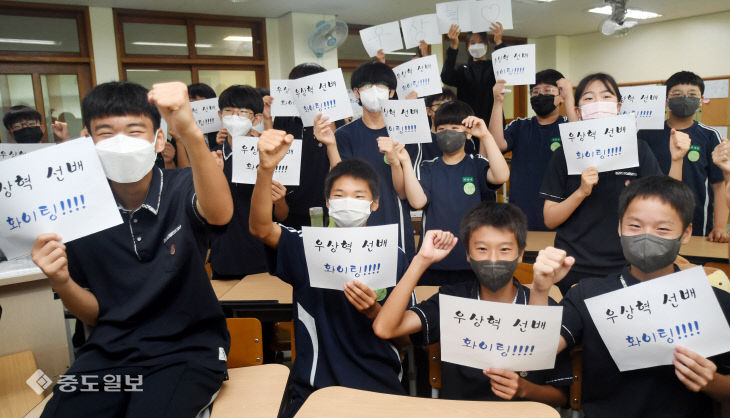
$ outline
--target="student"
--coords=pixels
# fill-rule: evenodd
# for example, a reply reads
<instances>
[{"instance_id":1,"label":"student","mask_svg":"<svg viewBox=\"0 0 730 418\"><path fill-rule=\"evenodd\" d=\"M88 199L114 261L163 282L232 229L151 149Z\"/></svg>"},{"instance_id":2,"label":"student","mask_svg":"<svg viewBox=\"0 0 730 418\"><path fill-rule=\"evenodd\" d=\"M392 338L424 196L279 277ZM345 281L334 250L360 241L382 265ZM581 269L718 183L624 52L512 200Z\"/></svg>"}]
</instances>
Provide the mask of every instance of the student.
<instances>
[{"instance_id":1,"label":"student","mask_svg":"<svg viewBox=\"0 0 730 418\"><path fill-rule=\"evenodd\" d=\"M217 97L215 91L208 85L204 83L196 83L188 85L188 93L190 102L191 102L209 99ZM206 140L206 141L211 151L219 150L221 147L216 140L218 132L211 132L204 135Z\"/></svg>"},{"instance_id":2,"label":"student","mask_svg":"<svg viewBox=\"0 0 730 418\"><path fill-rule=\"evenodd\" d=\"M238 280L247 275L261 273L267 270L264 247L249 231L248 224L250 203L253 192L253 185L232 182L233 161L232 154L232 136L259 136L252 126L262 119L263 103L262 98L253 87L242 85L234 85L223 91L219 98L219 114L223 127L218 135L225 135L221 150L217 151L223 166L223 171L228 182L234 203L234 213L226 231L212 241L209 259L213 279L226 280ZM280 199L283 193L279 190L277 195Z\"/></svg>"},{"instance_id":3,"label":"student","mask_svg":"<svg viewBox=\"0 0 730 418\"><path fill-rule=\"evenodd\" d=\"M457 254L468 260L472 271L471 280L441 287L438 293L408 309L409 296L426 270L436 263L453 253L458 240L448 231L431 230L425 233L422 247L378 314L373 326L375 333L382 338L392 338L410 335L416 344L432 344L440 341L439 315L439 294L497 302L527 305L530 298L530 289L522 285L513 275L524 254L527 232L525 216L516 206L504 203L481 202L468 211L461 222L460 235L468 250ZM442 386L439 397L449 399L476 400L522 399L542 402L557 406L565 404L567 399L566 387L573 381L569 358L563 355L558 357L555 369L517 373L499 369L480 370L446 362L442 363Z\"/></svg>"},{"instance_id":4,"label":"student","mask_svg":"<svg viewBox=\"0 0 730 418\"><path fill-rule=\"evenodd\" d=\"M630 264L621 271L604 277L586 279L569 291L563 300L563 322L558 352L582 344L583 367L582 406L587 417L713 417L712 399L730 400L730 376L726 375L730 366L730 352L707 359L684 347L676 346L672 365L620 372L613 361L586 307L586 299L651 280L679 270L674 263L681 244L688 242L692 233L692 220L695 200L689 187L681 182L666 176L652 176L632 182L622 193L618 205L619 220L618 225L624 255ZM540 251L534 266L534 279L530 304L544 305L547 298L547 289L566 275L575 260L562 250L550 247ZM730 315L730 294L725 290L713 288L726 320Z\"/></svg>"},{"instance_id":5,"label":"student","mask_svg":"<svg viewBox=\"0 0 730 418\"><path fill-rule=\"evenodd\" d=\"M390 342L377 338L372 331L372 322L380 308L380 302L387 295L387 291L376 293L358 280L346 284L343 292L311 287L301 232L274 223L272 219L271 181L274 169L289 148L294 137L278 130L265 130L259 142L260 163L252 201L250 224L251 232L270 248L270 268L275 275L293 286L296 359L292 373L291 402L284 413L285 418L293 416L313 390L336 385L384 393L404 394L400 381L401 366L398 351ZM369 220L369 215L379 209L379 176L369 164L359 159L341 160L330 172L325 181L325 190L329 212L337 227L363 227ZM405 254L400 250L397 269L399 278L405 269Z\"/></svg>"},{"instance_id":6,"label":"student","mask_svg":"<svg viewBox=\"0 0 730 418\"><path fill-rule=\"evenodd\" d=\"M45 128L42 123L42 118L39 112L35 109L31 107L23 105L17 105L9 108L3 118L3 124L7 131L9 139L17 143L41 143L45 133ZM62 142L70 139L68 125L64 122L58 121L54 121L52 125L55 141Z\"/></svg>"},{"instance_id":7,"label":"student","mask_svg":"<svg viewBox=\"0 0 730 418\"><path fill-rule=\"evenodd\" d=\"M586 277L602 277L609 273L621 271L625 263L615 226L618 221L616 212L605 208L616 207L620 191L631 182L639 178L662 173L652 151L644 141L638 140L639 167L598 173L597 168L591 167L583 171L581 175L568 175L565 154L562 146L555 150L546 170L539 196L545 199L543 212L545 224L549 229L557 228L555 246L564 250L577 261L566 278L557 285L564 294L569 287ZM609 74L598 73L585 76L578 85L575 94L578 99L576 111L579 117L584 120L617 115L621 105L621 96L615 81Z\"/></svg>"},{"instance_id":8,"label":"student","mask_svg":"<svg viewBox=\"0 0 730 418\"><path fill-rule=\"evenodd\" d=\"M447 102L453 101L457 99L456 95L450 88L444 87L441 93L432 95L425 98L425 103L427 114L429 118L429 122L431 126L431 132L436 134L436 127L433 122L435 113L436 113L441 105Z\"/></svg>"},{"instance_id":9,"label":"student","mask_svg":"<svg viewBox=\"0 0 730 418\"><path fill-rule=\"evenodd\" d=\"M63 245L61 237L52 233L38 235L31 257L49 279L51 286L71 313L94 330L79 351L72 366L57 383L42 417L79 417L128 416L141 417L182 416L193 417L209 405L224 379L229 340L225 319L204 268L205 242L230 220L234 208L225 179L209 152L191 111L184 83L155 84L149 92L141 86L126 81L100 84L87 94L82 103L83 120L92 137L119 208L124 223ZM159 127L161 114L178 133L191 158L192 169L164 170L153 167L155 151L162 151L165 140ZM105 384L121 382L120 392L105 391Z\"/></svg>"},{"instance_id":10,"label":"student","mask_svg":"<svg viewBox=\"0 0 730 418\"><path fill-rule=\"evenodd\" d=\"M645 140L654 153L663 172L668 175L673 161L678 168L683 182L689 185L694 193L696 204L693 219L693 234L699 236L707 236L711 242L728 242L728 235L726 229L729 211L723 195L723 190L725 185L722 172L712 161L712 150L722 141L718 131L694 120L694 115L700 106L704 88L704 82L697 74L687 71L681 71L674 74L666 81L667 103L669 115L662 130L641 130L638 135L640 139Z\"/></svg>"},{"instance_id":11,"label":"student","mask_svg":"<svg viewBox=\"0 0 730 418\"><path fill-rule=\"evenodd\" d=\"M487 32L472 33L468 36L467 45L470 58L466 64L456 66L456 60L458 53L460 29L458 25L452 25L447 35L450 40L450 46L446 51L446 60L442 68L441 79L446 84L457 88L457 97L471 106L474 110L476 116L486 121L490 120L493 103L493 94L492 90L496 82L493 68L489 53ZM502 42L503 26L498 21L489 28L494 33L495 50L507 46Z\"/></svg>"},{"instance_id":12,"label":"student","mask_svg":"<svg viewBox=\"0 0 730 418\"><path fill-rule=\"evenodd\" d=\"M403 151L399 154L404 177L406 193L410 206L417 210L425 208L422 219L422 237L429 230L442 230L457 234L460 222L466 212L472 207L482 201L495 201L495 192L509 177L509 167L486 127L484 121L474 116L468 104L458 100L443 104L436 113L433 123L437 126L436 141L443 154L440 158L422 162L420 166L420 179L416 177L407 152ZM455 250L444 259L432 265L424 274L421 283L428 285L444 285L473 279L473 274L463 256L465 249L459 242ZM473 155L465 153L465 144L468 137L476 137L485 148L486 158L479 155Z\"/></svg>"},{"instance_id":13,"label":"student","mask_svg":"<svg viewBox=\"0 0 730 418\"><path fill-rule=\"evenodd\" d=\"M328 118L318 115L314 120L314 135L327 149L330 167L334 167L340 160L354 157L361 158L371 164L380 177L380 199L379 208L370 215L370 225L399 224L399 244L405 251L409 259L415 254L415 243L409 208L407 204L400 160L397 155L397 145L388 135L382 112L382 101L392 98L395 92L397 81L393 70L385 64L375 61L370 61L359 66L353 73L351 80L355 97L363 104L363 117L338 129L333 134ZM405 147L416 167L420 162L419 147L409 145Z\"/></svg>"},{"instance_id":14,"label":"student","mask_svg":"<svg viewBox=\"0 0 730 418\"><path fill-rule=\"evenodd\" d=\"M272 120L271 113L271 102L273 98L264 96L264 124L268 129L272 128L285 131L297 139L302 139L302 154L300 178L299 186L289 188L285 196L285 203L288 210L276 215L276 219L280 221L285 225L297 229L311 225L310 208L315 207L323 208L323 219L328 220L324 190L324 180L329 172L330 168L326 147L315 138L313 127L304 127L300 117L285 117L279 116ZM305 63L295 66L289 73L289 80L297 79L326 71L325 68L315 63ZM337 126L344 126L344 121L338 121L329 125L333 133ZM281 204L276 207L282 207L285 205Z\"/></svg>"},{"instance_id":15,"label":"student","mask_svg":"<svg viewBox=\"0 0 730 418\"><path fill-rule=\"evenodd\" d=\"M489 129L500 150L505 153L512 151L512 158L510 176L509 201L522 209L527 216L529 231L543 231L548 229L545 225L543 217L543 199L540 198L539 191L546 169L554 151L561 146L559 124L578 120L575 107L572 85L556 70L548 69L536 73L536 82L531 87L530 104L536 115L530 118L517 118L503 129L504 80L498 80L493 90L494 100ZM569 117L560 116L560 104L564 104Z\"/></svg>"}]
</instances>

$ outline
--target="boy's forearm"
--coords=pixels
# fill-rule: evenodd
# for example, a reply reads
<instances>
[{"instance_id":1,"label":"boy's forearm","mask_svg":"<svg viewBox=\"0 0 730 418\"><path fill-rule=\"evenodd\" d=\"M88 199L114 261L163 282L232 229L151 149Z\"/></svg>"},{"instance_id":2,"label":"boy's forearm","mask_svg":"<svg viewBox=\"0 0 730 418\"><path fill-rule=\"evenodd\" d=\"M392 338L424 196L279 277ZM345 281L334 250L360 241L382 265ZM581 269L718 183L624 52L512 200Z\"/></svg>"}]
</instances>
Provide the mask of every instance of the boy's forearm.
<instances>
[{"instance_id":1,"label":"boy's forearm","mask_svg":"<svg viewBox=\"0 0 730 418\"><path fill-rule=\"evenodd\" d=\"M184 145L181 141L176 140L175 148L176 150L177 164L177 168L183 168L190 167L190 161L188 157L187 152Z\"/></svg>"},{"instance_id":2,"label":"boy's forearm","mask_svg":"<svg viewBox=\"0 0 730 418\"><path fill-rule=\"evenodd\" d=\"M91 326L96 325L98 319L99 311L98 301L94 294L78 285L72 278L64 284L53 289L58 294L67 310L75 316L85 324Z\"/></svg>"},{"instance_id":3,"label":"boy's forearm","mask_svg":"<svg viewBox=\"0 0 730 418\"><path fill-rule=\"evenodd\" d=\"M507 151L508 145L504 137L504 131L502 115L503 111L503 103L495 101L492 110L488 127L489 131L492 135L496 144L501 152ZM480 154L485 155L486 149L482 143L480 143Z\"/></svg>"},{"instance_id":4,"label":"boy's forearm","mask_svg":"<svg viewBox=\"0 0 730 418\"><path fill-rule=\"evenodd\" d=\"M485 156L489 162L489 168L487 172L487 180L492 184L503 184L509 180L509 167L501 151L491 136L488 135L480 139L480 148L484 148L486 154Z\"/></svg>"},{"instance_id":5,"label":"boy's forearm","mask_svg":"<svg viewBox=\"0 0 730 418\"><path fill-rule=\"evenodd\" d=\"M676 179L674 180L682 181L683 162L684 158L677 160L673 160L671 161L670 170L668 174L670 178Z\"/></svg>"},{"instance_id":6,"label":"boy's forearm","mask_svg":"<svg viewBox=\"0 0 730 418\"><path fill-rule=\"evenodd\" d=\"M422 209L427 204L427 198L416 176L413 168L410 164L404 163L403 168L406 196L411 207L416 210Z\"/></svg>"},{"instance_id":7,"label":"boy's forearm","mask_svg":"<svg viewBox=\"0 0 730 418\"><path fill-rule=\"evenodd\" d=\"M285 198L282 198L281 200L274 204L274 216L277 221L283 222L288 216L290 210Z\"/></svg>"},{"instance_id":8,"label":"boy's forearm","mask_svg":"<svg viewBox=\"0 0 730 418\"><path fill-rule=\"evenodd\" d=\"M725 231L728 221L728 216L730 215L730 211L724 194L725 186L725 182L721 182L712 184L714 196L714 228L721 228Z\"/></svg>"},{"instance_id":9,"label":"boy's forearm","mask_svg":"<svg viewBox=\"0 0 730 418\"><path fill-rule=\"evenodd\" d=\"M556 228L566 221L580 205L587 196L579 188L566 199L561 202L551 202L554 204L550 204L546 201L543 213L546 226L551 229Z\"/></svg>"},{"instance_id":10,"label":"boy's forearm","mask_svg":"<svg viewBox=\"0 0 730 418\"><path fill-rule=\"evenodd\" d=\"M547 384L543 385L539 385L531 382L525 379L520 378L521 382L520 384L522 393L520 397L526 400L540 402L556 407L563 406L567 403L568 398L566 390L555 387Z\"/></svg>"},{"instance_id":11,"label":"boy's forearm","mask_svg":"<svg viewBox=\"0 0 730 418\"><path fill-rule=\"evenodd\" d=\"M336 144L331 144L333 145L327 145L327 153L330 165L330 169L334 168L341 160L341 157L338 149Z\"/></svg>"},{"instance_id":12,"label":"boy's forearm","mask_svg":"<svg viewBox=\"0 0 730 418\"><path fill-rule=\"evenodd\" d=\"M267 245L275 248L278 244L278 240L275 242L265 239L270 236L275 225L272 218L273 208L273 203L271 193L273 173L273 169L266 169L260 166L257 168L257 174L256 181L252 195L250 206L249 223L249 227L251 234L260 239Z\"/></svg>"},{"instance_id":13,"label":"boy's forearm","mask_svg":"<svg viewBox=\"0 0 730 418\"><path fill-rule=\"evenodd\" d=\"M411 299L411 295L419 280L430 264L416 255L405 273L391 293L375 319L373 326L374 331L380 338L387 339L392 339L406 334L398 332L405 315L406 310Z\"/></svg>"},{"instance_id":14,"label":"boy's forearm","mask_svg":"<svg viewBox=\"0 0 730 418\"><path fill-rule=\"evenodd\" d=\"M391 175L394 189L400 200L406 199L406 192L404 180L403 167L399 160L396 160L396 163L390 163L391 171Z\"/></svg>"}]
</instances>

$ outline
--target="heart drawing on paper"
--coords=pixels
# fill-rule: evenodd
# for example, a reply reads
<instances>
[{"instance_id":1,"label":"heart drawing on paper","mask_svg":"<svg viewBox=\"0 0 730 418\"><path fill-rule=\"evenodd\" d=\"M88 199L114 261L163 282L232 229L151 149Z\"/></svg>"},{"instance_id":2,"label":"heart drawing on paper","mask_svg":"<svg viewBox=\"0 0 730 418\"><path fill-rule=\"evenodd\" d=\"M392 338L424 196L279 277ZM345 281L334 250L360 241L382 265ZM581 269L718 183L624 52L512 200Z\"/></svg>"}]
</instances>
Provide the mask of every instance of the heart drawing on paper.
<instances>
[{"instance_id":1,"label":"heart drawing on paper","mask_svg":"<svg viewBox=\"0 0 730 418\"><path fill-rule=\"evenodd\" d=\"M497 22L501 12L500 6L497 4L490 4L492 5L485 6L481 8L481 15L484 20L494 23Z\"/></svg>"}]
</instances>

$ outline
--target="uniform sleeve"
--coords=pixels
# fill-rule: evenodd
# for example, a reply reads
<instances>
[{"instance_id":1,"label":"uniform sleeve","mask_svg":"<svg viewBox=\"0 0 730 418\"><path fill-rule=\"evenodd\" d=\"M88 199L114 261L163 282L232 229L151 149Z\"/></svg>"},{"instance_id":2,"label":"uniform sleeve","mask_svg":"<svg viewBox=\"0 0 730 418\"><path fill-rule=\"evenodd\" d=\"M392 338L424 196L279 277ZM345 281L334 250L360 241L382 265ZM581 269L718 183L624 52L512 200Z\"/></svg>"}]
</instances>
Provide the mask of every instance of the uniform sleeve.
<instances>
[{"instance_id":1,"label":"uniform sleeve","mask_svg":"<svg viewBox=\"0 0 730 418\"><path fill-rule=\"evenodd\" d=\"M640 178L655 175L664 175L660 167L657 159L653 152L647 143L642 140L638 140L639 171Z\"/></svg>"},{"instance_id":2,"label":"uniform sleeve","mask_svg":"<svg viewBox=\"0 0 730 418\"><path fill-rule=\"evenodd\" d=\"M571 358L568 350L564 350L556 356L555 365L554 369L546 370L545 377L543 384L547 384L556 387L562 387L569 386L573 381L573 375Z\"/></svg>"},{"instance_id":3,"label":"uniform sleeve","mask_svg":"<svg viewBox=\"0 0 730 418\"><path fill-rule=\"evenodd\" d=\"M519 141L519 119L515 119L507 125L507 126L504 130L504 138L508 146L506 152L512 151L515 145L515 141Z\"/></svg>"},{"instance_id":4,"label":"uniform sleeve","mask_svg":"<svg viewBox=\"0 0 730 418\"><path fill-rule=\"evenodd\" d=\"M712 153L716 146L721 143L721 139L719 133L713 130L710 133L710 139L706 148L708 167L709 171L708 176L710 184L715 184L724 181L724 175L721 169L713 162L712 157Z\"/></svg>"},{"instance_id":5,"label":"uniform sleeve","mask_svg":"<svg viewBox=\"0 0 730 418\"><path fill-rule=\"evenodd\" d=\"M563 307L561 331L561 335L567 343L567 348L562 352L566 352L571 348L580 344L582 340L583 324L583 320L578 304L584 304L579 285L571 288L561 302Z\"/></svg>"},{"instance_id":6,"label":"uniform sleeve","mask_svg":"<svg viewBox=\"0 0 730 418\"><path fill-rule=\"evenodd\" d=\"M336 129L335 134L336 142L338 151L342 160L354 157L352 147L352 140L351 136L348 131L350 131L343 128Z\"/></svg>"},{"instance_id":7,"label":"uniform sleeve","mask_svg":"<svg viewBox=\"0 0 730 418\"><path fill-rule=\"evenodd\" d=\"M77 283L81 287L90 290L90 285L83 271L80 267L82 266L82 262L81 258L77 256L73 242L67 244L66 254L67 256L67 265L69 274L73 281Z\"/></svg>"},{"instance_id":8,"label":"uniform sleeve","mask_svg":"<svg viewBox=\"0 0 730 418\"><path fill-rule=\"evenodd\" d=\"M431 202L431 193L432 175L431 171L433 164L431 163L421 163L420 170L420 177L419 182L426 196L427 200L427 204Z\"/></svg>"},{"instance_id":9,"label":"uniform sleeve","mask_svg":"<svg viewBox=\"0 0 730 418\"><path fill-rule=\"evenodd\" d=\"M303 280L307 273L307 267L304 255L303 241L299 231L281 225L281 234L278 246L276 249L266 246L265 249L269 273L294 286L296 281Z\"/></svg>"},{"instance_id":10,"label":"uniform sleeve","mask_svg":"<svg viewBox=\"0 0 730 418\"><path fill-rule=\"evenodd\" d=\"M195 191L191 167L183 168L183 172L179 174L181 182L177 184L181 190L181 194L177 196L182 199L186 206L186 213L196 233L207 235L207 239L211 239L224 233L227 229L227 225L211 225L199 212L197 206L197 195Z\"/></svg>"},{"instance_id":11,"label":"uniform sleeve","mask_svg":"<svg viewBox=\"0 0 730 418\"><path fill-rule=\"evenodd\" d=\"M487 159L478 155L474 157L477 163L478 171L475 176L479 179L480 190L482 190L482 200L490 200L488 197L494 193L492 192L499 190L502 186L502 184L493 184L487 181L487 175L490 165Z\"/></svg>"},{"instance_id":12,"label":"uniform sleeve","mask_svg":"<svg viewBox=\"0 0 730 418\"><path fill-rule=\"evenodd\" d=\"M546 170L540 190L540 197L551 201L560 202L567 198L568 193L566 184L568 178L566 161L563 146L555 150Z\"/></svg>"},{"instance_id":13,"label":"uniform sleeve","mask_svg":"<svg viewBox=\"0 0 730 418\"><path fill-rule=\"evenodd\" d=\"M443 83L454 87L459 88L463 79L463 75L460 70L461 66L457 70L456 65L456 60L458 53L458 49L453 49L448 46L446 50L446 59L443 66L441 74L441 79Z\"/></svg>"},{"instance_id":14,"label":"uniform sleeve","mask_svg":"<svg viewBox=\"0 0 730 418\"><path fill-rule=\"evenodd\" d=\"M428 345L436 343L440 341L439 314L439 293L437 292L428 299L408 309L416 313L421 321L422 327L421 331L411 335L412 342L416 345Z\"/></svg>"}]
</instances>

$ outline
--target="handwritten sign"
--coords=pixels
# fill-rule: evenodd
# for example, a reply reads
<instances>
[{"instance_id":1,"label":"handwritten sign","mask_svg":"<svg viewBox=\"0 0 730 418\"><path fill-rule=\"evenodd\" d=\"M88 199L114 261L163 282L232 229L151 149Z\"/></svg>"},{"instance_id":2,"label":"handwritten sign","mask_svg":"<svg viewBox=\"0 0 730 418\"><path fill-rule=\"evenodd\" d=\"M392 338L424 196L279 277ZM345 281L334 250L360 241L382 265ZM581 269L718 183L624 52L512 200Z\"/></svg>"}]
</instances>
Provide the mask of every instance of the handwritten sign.
<instances>
[{"instance_id":1,"label":"handwritten sign","mask_svg":"<svg viewBox=\"0 0 730 418\"><path fill-rule=\"evenodd\" d=\"M728 98L730 80L726 79L710 80L704 81L705 86L705 90L703 96L705 99L718 98Z\"/></svg>"},{"instance_id":2,"label":"handwritten sign","mask_svg":"<svg viewBox=\"0 0 730 418\"><path fill-rule=\"evenodd\" d=\"M513 29L511 0L483 0L479 1L471 0L464 0L462 1L455 1L436 4L436 11L439 21L439 27L442 34L448 33L450 25L454 24L459 25L461 32L481 32L490 30L490 25L496 22L502 23L504 29Z\"/></svg>"},{"instance_id":3,"label":"handwritten sign","mask_svg":"<svg viewBox=\"0 0 730 418\"><path fill-rule=\"evenodd\" d=\"M313 126L314 119L320 112L332 122L352 116L352 109L350 105L346 87L341 69L339 68L289 81L289 89L295 102L304 127Z\"/></svg>"},{"instance_id":4,"label":"handwritten sign","mask_svg":"<svg viewBox=\"0 0 730 418\"><path fill-rule=\"evenodd\" d=\"M280 116L294 116L298 117L299 113L294 100L289 89L289 80L271 80L270 87L270 93L273 99L271 106L271 114L273 117Z\"/></svg>"},{"instance_id":5,"label":"handwritten sign","mask_svg":"<svg viewBox=\"0 0 730 418\"><path fill-rule=\"evenodd\" d=\"M53 145L52 143L34 143L30 144L8 143L0 143L0 161L16 157L22 155Z\"/></svg>"},{"instance_id":6,"label":"handwritten sign","mask_svg":"<svg viewBox=\"0 0 730 418\"><path fill-rule=\"evenodd\" d=\"M428 56L411 60L397 66L393 70L396 75L397 82L397 86L396 90L399 98L404 98L412 91L416 91L419 97L423 97L435 94L440 94L442 91L442 85L437 60L435 55Z\"/></svg>"},{"instance_id":7,"label":"handwritten sign","mask_svg":"<svg viewBox=\"0 0 730 418\"><path fill-rule=\"evenodd\" d=\"M396 224L378 226L345 228L302 227L302 234L311 286L342 291L344 284L356 279L362 282L374 290L392 287L396 284L398 253L398 233Z\"/></svg>"},{"instance_id":8,"label":"handwritten sign","mask_svg":"<svg viewBox=\"0 0 730 418\"><path fill-rule=\"evenodd\" d=\"M351 109L352 107L353 118L357 119L358 118L362 117L363 113L362 107L359 102L359 101L355 96L353 90L349 89L348 89L348 96L350 101Z\"/></svg>"},{"instance_id":9,"label":"handwritten sign","mask_svg":"<svg viewBox=\"0 0 730 418\"><path fill-rule=\"evenodd\" d=\"M218 114L219 107L218 106L218 98L213 98L196 101L190 103L191 107L196 123L204 134L212 132L220 131L221 127L221 120Z\"/></svg>"},{"instance_id":10,"label":"handwritten sign","mask_svg":"<svg viewBox=\"0 0 730 418\"><path fill-rule=\"evenodd\" d=\"M406 49L418 47L421 40L429 44L441 44L443 39L439 30L439 22L436 14L427 14L406 18L400 20L401 28Z\"/></svg>"},{"instance_id":11,"label":"handwritten sign","mask_svg":"<svg viewBox=\"0 0 730 418\"><path fill-rule=\"evenodd\" d=\"M389 100L383 103L382 111L388 133L388 135L396 141L402 144L423 143L431 143L432 141L430 128L424 99L417 99L415 100Z\"/></svg>"},{"instance_id":12,"label":"handwritten sign","mask_svg":"<svg viewBox=\"0 0 730 418\"><path fill-rule=\"evenodd\" d=\"M707 358L712 356L730 351L730 328L702 267L696 267L587 299L585 302L594 323L619 370L625 371L672 364L674 346L679 345L688 348Z\"/></svg>"},{"instance_id":13,"label":"handwritten sign","mask_svg":"<svg viewBox=\"0 0 730 418\"><path fill-rule=\"evenodd\" d=\"M563 308L558 306L535 306L483 301L439 294L441 356L443 361L481 369L498 368L515 371L523 371L549 369L554 367L560 331Z\"/></svg>"},{"instance_id":14,"label":"handwritten sign","mask_svg":"<svg viewBox=\"0 0 730 418\"><path fill-rule=\"evenodd\" d=\"M601 172L639 166L638 149L635 118L630 114L561 124L559 127L569 175L580 175L586 168L595 167Z\"/></svg>"},{"instance_id":15,"label":"handwritten sign","mask_svg":"<svg viewBox=\"0 0 730 418\"><path fill-rule=\"evenodd\" d=\"M634 114L637 124L637 129L663 129L664 125L666 102L666 86L650 85L641 86L619 87L622 98L622 103L620 111L621 114Z\"/></svg>"},{"instance_id":16,"label":"handwritten sign","mask_svg":"<svg viewBox=\"0 0 730 418\"><path fill-rule=\"evenodd\" d=\"M506 81L506 85L527 85L535 83L535 77L536 73L535 68L535 44L527 44L508 47L497 50L492 53L492 61L495 77L498 80L502 79Z\"/></svg>"},{"instance_id":17,"label":"handwritten sign","mask_svg":"<svg viewBox=\"0 0 730 418\"><path fill-rule=\"evenodd\" d=\"M0 248L9 259L28 255L38 235L51 232L56 233L68 242L120 224L122 220L91 138L80 138L0 162L0 227Z\"/></svg>"},{"instance_id":18,"label":"handwritten sign","mask_svg":"<svg viewBox=\"0 0 730 418\"><path fill-rule=\"evenodd\" d=\"M364 47L370 57L374 57L381 48L385 53L403 49L403 45L398 21L395 21L370 27L359 31L360 36Z\"/></svg>"},{"instance_id":19,"label":"handwritten sign","mask_svg":"<svg viewBox=\"0 0 730 418\"><path fill-rule=\"evenodd\" d=\"M254 137L241 136L232 138L233 147L232 152L233 163L232 164L232 183L256 184L257 170L259 163L259 155L257 146L258 138ZM299 186L302 149L302 140L295 139L285 155L277 166L274 171L273 179L286 186Z\"/></svg>"}]
</instances>

